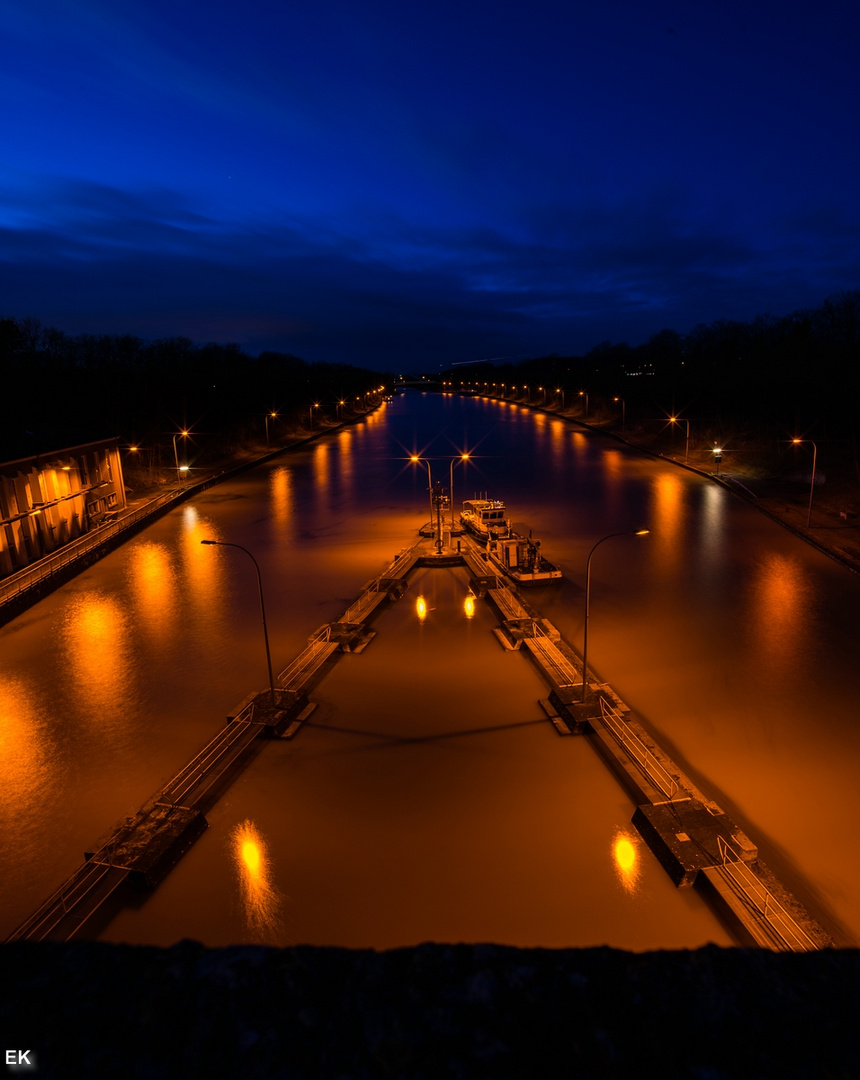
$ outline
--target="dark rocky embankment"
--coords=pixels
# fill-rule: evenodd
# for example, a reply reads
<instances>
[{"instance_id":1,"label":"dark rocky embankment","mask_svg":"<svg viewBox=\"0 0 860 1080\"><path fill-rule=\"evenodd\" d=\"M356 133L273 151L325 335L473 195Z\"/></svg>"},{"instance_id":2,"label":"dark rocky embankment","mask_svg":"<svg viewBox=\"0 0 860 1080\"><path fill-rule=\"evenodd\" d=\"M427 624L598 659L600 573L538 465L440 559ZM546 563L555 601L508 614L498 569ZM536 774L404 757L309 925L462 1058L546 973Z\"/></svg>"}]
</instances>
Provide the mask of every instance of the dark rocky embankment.
<instances>
[{"instance_id":1,"label":"dark rocky embankment","mask_svg":"<svg viewBox=\"0 0 860 1080\"><path fill-rule=\"evenodd\" d=\"M842 949L795 955L708 946L700 950L635 954L606 948L571 950L520 949L490 945L427 945L384 952L308 947L277 950L253 946L212 950L187 941L165 950L89 943L2 945L0 1023L5 1049L28 1049L38 1077L277 1077L316 1080L381 1077L472 1078L643 1077L720 1079L724 1077L847 1078L860 1076L860 951Z\"/></svg>"}]
</instances>

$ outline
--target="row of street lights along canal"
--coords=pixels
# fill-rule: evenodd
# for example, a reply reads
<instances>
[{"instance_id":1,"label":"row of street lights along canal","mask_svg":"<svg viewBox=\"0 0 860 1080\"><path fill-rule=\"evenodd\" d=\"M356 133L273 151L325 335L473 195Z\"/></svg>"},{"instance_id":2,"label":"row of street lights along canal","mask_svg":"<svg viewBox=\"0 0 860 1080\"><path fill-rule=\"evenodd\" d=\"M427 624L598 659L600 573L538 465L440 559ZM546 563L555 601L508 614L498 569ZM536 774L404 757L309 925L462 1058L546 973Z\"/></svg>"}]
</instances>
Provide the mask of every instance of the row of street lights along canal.
<instances>
[{"instance_id":1,"label":"row of street lights along canal","mask_svg":"<svg viewBox=\"0 0 860 1080\"><path fill-rule=\"evenodd\" d=\"M182 429L172 435L172 441L177 479L180 483L186 479L191 467L186 463L180 464L177 443L177 438L188 439L192 433L189 429ZM280 418L280 413L275 410L271 410L264 415L266 446L268 451L271 447L270 442L270 422ZM385 388L381 386L372 392L356 397L355 401L357 405L364 399L370 404L375 396L384 392ZM309 426L313 429L315 425L315 411L323 407L322 402L313 402L309 407ZM338 422L342 417L342 410L347 404L347 399L338 399L332 403L336 406ZM141 446L133 444L126 447L130 453L136 454L141 451ZM148 452L152 455L152 447Z\"/></svg>"}]
</instances>

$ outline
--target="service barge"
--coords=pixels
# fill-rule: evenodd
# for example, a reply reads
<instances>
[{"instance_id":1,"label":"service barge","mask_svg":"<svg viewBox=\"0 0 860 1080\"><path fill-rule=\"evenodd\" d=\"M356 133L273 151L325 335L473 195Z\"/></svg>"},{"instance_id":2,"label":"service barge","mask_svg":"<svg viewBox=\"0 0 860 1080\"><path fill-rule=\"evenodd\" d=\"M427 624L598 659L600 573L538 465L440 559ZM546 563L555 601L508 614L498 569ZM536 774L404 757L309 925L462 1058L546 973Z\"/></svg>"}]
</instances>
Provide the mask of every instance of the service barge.
<instances>
[{"instance_id":1,"label":"service barge","mask_svg":"<svg viewBox=\"0 0 860 1080\"><path fill-rule=\"evenodd\" d=\"M542 556L540 541L533 538L529 529L528 536L516 530L506 516L505 504L501 501L481 498L464 501L460 517L461 523L465 529L486 543L485 555L488 561L513 581L521 585L541 584L562 579L562 573L558 567Z\"/></svg>"}]
</instances>

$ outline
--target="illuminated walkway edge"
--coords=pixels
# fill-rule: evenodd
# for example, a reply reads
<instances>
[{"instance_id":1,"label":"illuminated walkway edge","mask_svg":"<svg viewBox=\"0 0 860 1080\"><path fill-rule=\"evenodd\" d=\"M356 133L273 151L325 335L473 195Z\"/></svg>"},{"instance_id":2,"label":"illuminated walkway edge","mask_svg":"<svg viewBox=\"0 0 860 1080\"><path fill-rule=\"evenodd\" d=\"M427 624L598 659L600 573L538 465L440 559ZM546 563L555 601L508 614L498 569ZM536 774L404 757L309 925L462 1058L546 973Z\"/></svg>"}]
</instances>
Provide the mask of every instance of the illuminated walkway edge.
<instances>
[{"instance_id":1,"label":"illuminated walkway edge","mask_svg":"<svg viewBox=\"0 0 860 1080\"><path fill-rule=\"evenodd\" d=\"M344 652L361 652L376 634L368 624L381 607L402 597L412 572L419 567L462 567L469 573L472 594L492 604L502 620L494 635L509 652L525 649L550 687L548 698L539 702L559 735L587 735L638 804L632 822L677 887L698 886L741 941L780 951L809 951L834 946L831 938L759 858L757 847L717 805L667 755L607 683L589 683L583 703L581 660L552 624L538 614L507 580L494 574L479 543L465 535L439 552L426 537L401 553L367 584L340 618L319 628L299 655L279 673L273 701L270 690L249 694L205 747L134 815L112 829L85 854L85 863L5 940L67 940L82 932L105 903L126 883L153 889L208 826L204 814L270 738L293 739L315 708L307 695Z\"/></svg>"}]
</instances>

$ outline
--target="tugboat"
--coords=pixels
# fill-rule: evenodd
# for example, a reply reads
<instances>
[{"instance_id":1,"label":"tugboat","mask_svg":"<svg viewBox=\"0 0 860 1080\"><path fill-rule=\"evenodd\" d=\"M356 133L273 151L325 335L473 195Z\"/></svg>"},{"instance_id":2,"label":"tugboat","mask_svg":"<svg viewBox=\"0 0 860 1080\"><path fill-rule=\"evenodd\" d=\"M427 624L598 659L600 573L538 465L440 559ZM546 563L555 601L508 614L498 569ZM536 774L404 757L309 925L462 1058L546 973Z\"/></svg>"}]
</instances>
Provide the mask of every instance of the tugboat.
<instances>
[{"instance_id":1,"label":"tugboat","mask_svg":"<svg viewBox=\"0 0 860 1080\"><path fill-rule=\"evenodd\" d=\"M562 579L561 570L542 556L540 550L540 541L532 538L530 530L527 536L515 530L505 515L505 505L501 500L475 499L464 501L460 520L465 529L486 542L485 557L503 573L519 585L541 584Z\"/></svg>"}]
</instances>

